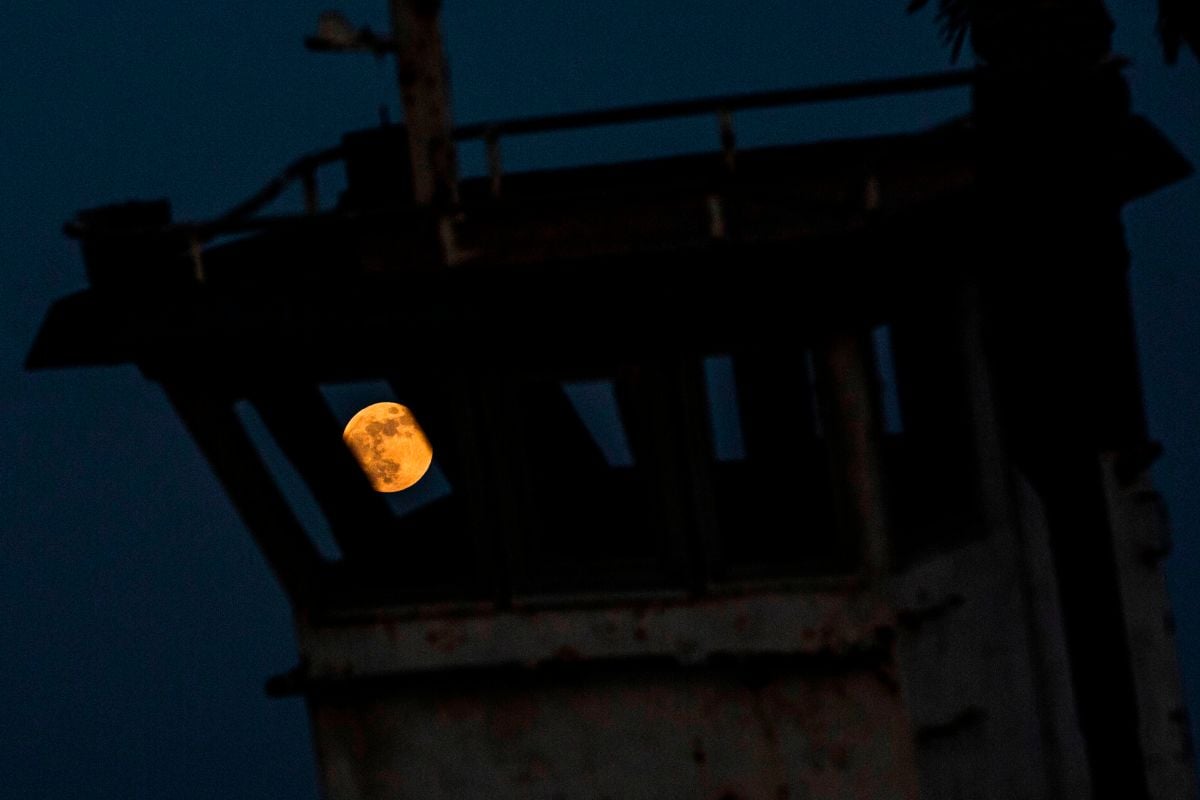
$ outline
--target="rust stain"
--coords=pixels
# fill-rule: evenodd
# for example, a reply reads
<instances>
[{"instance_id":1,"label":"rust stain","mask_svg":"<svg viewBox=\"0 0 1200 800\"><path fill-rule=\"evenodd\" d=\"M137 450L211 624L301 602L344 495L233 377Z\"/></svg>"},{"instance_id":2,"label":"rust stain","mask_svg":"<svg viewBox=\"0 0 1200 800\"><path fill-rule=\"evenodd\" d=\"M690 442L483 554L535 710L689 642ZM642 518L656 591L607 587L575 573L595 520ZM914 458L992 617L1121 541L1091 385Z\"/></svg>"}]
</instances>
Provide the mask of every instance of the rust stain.
<instances>
[{"instance_id":1,"label":"rust stain","mask_svg":"<svg viewBox=\"0 0 1200 800\"><path fill-rule=\"evenodd\" d=\"M554 776L553 769L551 764L545 760L536 755L531 757L525 766L516 776L516 782L523 784L527 784L546 781L545 780Z\"/></svg>"},{"instance_id":2,"label":"rust stain","mask_svg":"<svg viewBox=\"0 0 1200 800\"><path fill-rule=\"evenodd\" d=\"M575 631L571 621L567 616L560 613L548 612L538 612L528 616L531 623L537 626L544 626L556 634L564 635L569 635Z\"/></svg>"},{"instance_id":3,"label":"rust stain","mask_svg":"<svg viewBox=\"0 0 1200 800\"><path fill-rule=\"evenodd\" d=\"M555 652L552 658L556 661L571 662L584 661L584 657L578 649L569 645L561 645Z\"/></svg>"},{"instance_id":4,"label":"rust stain","mask_svg":"<svg viewBox=\"0 0 1200 800\"><path fill-rule=\"evenodd\" d=\"M611 729L616 725L611 702L606 698L592 691L587 691L571 695L568 702L571 709L586 725L602 729Z\"/></svg>"},{"instance_id":5,"label":"rust stain","mask_svg":"<svg viewBox=\"0 0 1200 800\"><path fill-rule=\"evenodd\" d=\"M453 696L445 699L439 699L436 705L436 718L439 723L449 725L482 719L484 715L484 704L480 697L472 696Z\"/></svg>"},{"instance_id":6,"label":"rust stain","mask_svg":"<svg viewBox=\"0 0 1200 800\"><path fill-rule=\"evenodd\" d=\"M428 629L425 636L426 641L431 647L439 652L447 654L452 653L468 640L466 633L461 626L453 625L443 625Z\"/></svg>"},{"instance_id":7,"label":"rust stain","mask_svg":"<svg viewBox=\"0 0 1200 800\"><path fill-rule=\"evenodd\" d=\"M521 695L493 705L489 717L489 729L492 735L501 740L510 740L529 733L535 726L540 714L540 710L534 698Z\"/></svg>"},{"instance_id":8,"label":"rust stain","mask_svg":"<svg viewBox=\"0 0 1200 800\"><path fill-rule=\"evenodd\" d=\"M355 759L360 761L366 758L368 750L368 739L361 715L353 711L336 709L329 707L323 707L317 712L318 727L325 735L348 744L349 748Z\"/></svg>"},{"instance_id":9,"label":"rust stain","mask_svg":"<svg viewBox=\"0 0 1200 800\"><path fill-rule=\"evenodd\" d=\"M393 791L403 789L407 782L405 774L397 770L382 768L375 770L374 775L375 781L382 786Z\"/></svg>"}]
</instances>

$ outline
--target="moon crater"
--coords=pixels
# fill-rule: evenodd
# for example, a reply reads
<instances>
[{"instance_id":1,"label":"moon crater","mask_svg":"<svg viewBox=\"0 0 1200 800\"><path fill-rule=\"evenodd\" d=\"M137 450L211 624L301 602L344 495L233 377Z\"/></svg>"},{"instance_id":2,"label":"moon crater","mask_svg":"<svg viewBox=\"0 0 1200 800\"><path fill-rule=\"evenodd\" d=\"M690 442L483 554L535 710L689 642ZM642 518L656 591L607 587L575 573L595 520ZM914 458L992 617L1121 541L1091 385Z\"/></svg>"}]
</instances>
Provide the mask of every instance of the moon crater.
<instances>
[{"instance_id":1,"label":"moon crater","mask_svg":"<svg viewBox=\"0 0 1200 800\"><path fill-rule=\"evenodd\" d=\"M432 448L424 432L407 406L393 402L380 402L368 406L356 413L345 426L343 440L355 456L376 492L396 492L409 488L421 479L432 464Z\"/></svg>"}]
</instances>

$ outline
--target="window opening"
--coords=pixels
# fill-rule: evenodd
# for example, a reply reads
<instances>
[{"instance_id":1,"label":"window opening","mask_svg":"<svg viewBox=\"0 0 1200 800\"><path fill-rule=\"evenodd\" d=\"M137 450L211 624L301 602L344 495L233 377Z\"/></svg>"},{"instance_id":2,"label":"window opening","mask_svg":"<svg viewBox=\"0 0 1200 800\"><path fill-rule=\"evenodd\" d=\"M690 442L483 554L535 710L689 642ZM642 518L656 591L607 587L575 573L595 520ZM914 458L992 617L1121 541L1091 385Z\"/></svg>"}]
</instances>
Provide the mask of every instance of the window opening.
<instances>
[{"instance_id":1,"label":"window opening","mask_svg":"<svg viewBox=\"0 0 1200 800\"><path fill-rule=\"evenodd\" d=\"M745 461L746 453L741 418L734 377L733 360L728 354L705 357L703 362L714 457L720 462Z\"/></svg>"},{"instance_id":2,"label":"window opening","mask_svg":"<svg viewBox=\"0 0 1200 800\"><path fill-rule=\"evenodd\" d=\"M234 405L235 413L289 506L322 556L331 561L339 561L343 554L334 537L329 523L305 482L282 451L255 408L249 401L241 400Z\"/></svg>"},{"instance_id":3,"label":"window opening","mask_svg":"<svg viewBox=\"0 0 1200 800\"><path fill-rule=\"evenodd\" d=\"M601 452L609 467L633 467L634 458L620 413L613 380L605 379L563 383L563 389L583 424Z\"/></svg>"},{"instance_id":4,"label":"window opening","mask_svg":"<svg viewBox=\"0 0 1200 800\"><path fill-rule=\"evenodd\" d=\"M331 410L340 423L344 425L362 409L375 403L384 402L404 403L396 395L390 384L382 379L338 384L324 384L319 388ZM438 444L435 443L432 463L422 478L413 485L402 491L381 493L393 514L398 517L403 517L452 494L452 486L438 462Z\"/></svg>"},{"instance_id":5,"label":"window opening","mask_svg":"<svg viewBox=\"0 0 1200 800\"><path fill-rule=\"evenodd\" d=\"M881 399L880 408L882 416L882 429L885 434L902 434L904 430L900 404L892 342L891 325L880 325L872 331L876 360L877 378L879 382Z\"/></svg>"}]
</instances>

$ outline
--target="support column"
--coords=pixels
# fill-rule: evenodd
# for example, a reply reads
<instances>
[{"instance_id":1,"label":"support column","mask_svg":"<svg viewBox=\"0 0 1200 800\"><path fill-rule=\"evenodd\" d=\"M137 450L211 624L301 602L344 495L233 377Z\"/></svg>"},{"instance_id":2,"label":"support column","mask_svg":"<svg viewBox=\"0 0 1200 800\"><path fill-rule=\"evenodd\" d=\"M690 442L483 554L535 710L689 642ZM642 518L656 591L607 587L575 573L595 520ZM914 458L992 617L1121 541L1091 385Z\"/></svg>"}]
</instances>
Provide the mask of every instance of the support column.
<instances>
[{"instance_id":1,"label":"support column","mask_svg":"<svg viewBox=\"0 0 1200 800\"><path fill-rule=\"evenodd\" d=\"M457 165L452 133L452 119L447 65L440 28L440 0L390 0L390 7L398 76L408 135L415 201L418 205L443 204L451 205L457 202Z\"/></svg>"}]
</instances>

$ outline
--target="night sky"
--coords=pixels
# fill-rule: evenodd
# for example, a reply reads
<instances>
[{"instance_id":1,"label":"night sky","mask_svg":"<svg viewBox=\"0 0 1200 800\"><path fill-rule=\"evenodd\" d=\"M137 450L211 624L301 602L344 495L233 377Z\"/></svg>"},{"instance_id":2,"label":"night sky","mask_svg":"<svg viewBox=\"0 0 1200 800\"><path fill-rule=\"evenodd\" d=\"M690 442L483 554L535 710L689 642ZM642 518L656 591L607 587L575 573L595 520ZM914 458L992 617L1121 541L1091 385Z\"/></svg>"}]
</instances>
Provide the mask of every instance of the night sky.
<instances>
[{"instance_id":1,"label":"night sky","mask_svg":"<svg viewBox=\"0 0 1200 800\"><path fill-rule=\"evenodd\" d=\"M383 102L398 119L393 66L368 56L311 54L302 45L322 10L333 7L381 32L386 30L386 0L171 3L149 0L84 3L61 0L9 0L0 29L0 221L0 638L0 774L6 796L26 798L315 798L316 779L303 701L267 699L262 683L296 663L289 608L252 542L160 390L131 367L25 373L22 362L51 301L85 286L78 248L60 230L79 208L132 199L171 198L177 219L206 219L241 201L298 155L336 144L344 131L376 125ZM906 16L904 0L556 0L446 0L444 20L458 123L940 70L951 65L930 11ZM1200 560L1200 413L1200 269L1200 178L1193 177L1126 208L1137 321L1151 432L1166 448L1154 474L1171 510L1176 546L1167 565L1191 710L1200 718L1200 590L1192 580ZM1118 25L1115 50L1134 61L1128 72L1136 109L1157 124L1193 163L1200 164L1200 69L1191 53L1165 67L1154 36L1153 2L1109 3ZM748 146L920 129L968 110L965 90L923 96L742 114L736 120L740 144ZM717 133L711 118L517 139L505 143L505 167L516 169L654 156L716 147ZM481 153L466 146L461 155L466 174L482 171ZM336 175L325 173L324 202L335 199ZM288 196L273 211L295 210L298 198Z\"/></svg>"}]
</instances>

